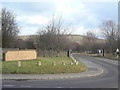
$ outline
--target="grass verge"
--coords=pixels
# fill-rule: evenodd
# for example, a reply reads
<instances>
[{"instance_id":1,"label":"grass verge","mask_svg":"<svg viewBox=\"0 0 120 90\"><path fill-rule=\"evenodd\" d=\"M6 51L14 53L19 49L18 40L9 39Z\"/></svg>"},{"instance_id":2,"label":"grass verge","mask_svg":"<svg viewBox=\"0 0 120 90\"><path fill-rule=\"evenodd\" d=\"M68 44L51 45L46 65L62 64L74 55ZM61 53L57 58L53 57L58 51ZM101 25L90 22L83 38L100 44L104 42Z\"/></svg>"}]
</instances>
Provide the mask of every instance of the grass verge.
<instances>
[{"instance_id":1,"label":"grass verge","mask_svg":"<svg viewBox=\"0 0 120 90\"><path fill-rule=\"evenodd\" d=\"M120 55L118 59L117 58L117 56L112 54L107 54L105 53L104 57L99 55L100 54L82 54L80 55L85 55L95 57L101 57L109 59L114 60L120 60Z\"/></svg>"},{"instance_id":2,"label":"grass verge","mask_svg":"<svg viewBox=\"0 0 120 90\"><path fill-rule=\"evenodd\" d=\"M117 59L117 56L115 55L109 54L105 54L104 58L105 56L105 58L115 60L120 60L120 57Z\"/></svg>"},{"instance_id":3,"label":"grass verge","mask_svg":"<svg viewBox=\"0 0 120 90\"><path fill-rule=\"evenodd\" d=\"M2 61L0 61L0 74L2 74Z\"/></svg>"},{"instance_id":4,"label":"grass verge","mask_svg":"<svg viewBox=\"0 0 120 90\"><path fill-rule=\"evenodd\" d=\"M22 62L22 66L21 67L17 67L16 62L18 61L12 61L2 62L2 73L5 74L53 74L68 73L76 73L85 72L83 71L87 70L87 68L84 64L80 63L77 65L70 65L70 62L72 62L72 59L67 57L40 57L36 60L32 60L20 61ZM37 66L37 62L40 61L41 61L42 65L41 66ZM52 66L52 62L54 62L57 64L54 66ZM62 65L62 62L65 62L66 65Z\"/></svg>"}]
</instances>

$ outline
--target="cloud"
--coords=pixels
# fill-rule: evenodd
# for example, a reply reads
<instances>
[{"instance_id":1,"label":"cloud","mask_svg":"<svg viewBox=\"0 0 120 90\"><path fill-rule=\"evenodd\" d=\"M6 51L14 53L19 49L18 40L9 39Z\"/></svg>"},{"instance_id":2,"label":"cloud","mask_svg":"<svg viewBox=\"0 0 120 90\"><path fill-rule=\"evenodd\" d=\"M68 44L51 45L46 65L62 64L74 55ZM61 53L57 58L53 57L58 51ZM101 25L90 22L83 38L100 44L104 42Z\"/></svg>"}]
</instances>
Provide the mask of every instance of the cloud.
<instances>
[{"instance_id":1,"label":"cloud","mask_svg":"<svg viewBox=\"0 0 120 90\"><path fill-rule=\"evenodd\" d=\"M48 24L49 20L49 19L50 18L39 15L36 15L32 16L17 16L17 21L19 22L23 22L27 24L31 24L44 25Z\"/></svg>"},{"instance_id":2,"label":"cloud","mask_svg":"<svg viewBox=\"0 0 120 90\"><path fill-rule=\"evenodd\" d=\"M95 35L99 38L103 38L103 36L100 30L98 29L100 28L92 28L94 29L90 28L85 28L85 27L81 25L82 26L76 26L71 33L74 34L81 35L85 35L87 33L85 32L92 31L94 34L95 32Z\"/></svg>"},{"instance_id":3,"label":"cloud","mask_svg":"<svg viewBox=\"0 0 120 90\"><path fill-rule=\"evenodd\" d=\"M55 4L56 6L56 12L62 13L63 17L63 20L64 18L66 22L70 23L75 26L78 25L80 26L81 24L88 28L88 27L95 26L98 22L98 15L85 5L87 4L82 2L71 0L59 0L61 1L56 0Z\"/></svg>"},{"instance_id":4,"label":"cloud","mask_svg":"<svg viewBox=\"0 0 120 90\"><path fill-rule=\"evenodd\" d=\"M22 27L20 30L20 34L18 35L31 35L36 34L36 33L39 29L39 27L34 27L36 26L32 27L34 26L24 26L26 27Z\"/></svg>"},{"instance_id":5,"label":"cloud","mask_svg":"<svg viewBox=\"0 0 120 90\"><path fill-rule=\"evenodd\" d=\"M98 38L104 39L104 38L99 28L94 28L93 31L95 33Z\"/></svg>"},{"instance_id":6,"label":"cloud","mask_svg":"<svg viewBox=\"0 0 120 90\"><path fill-rule=\"evenodd\" d=\"M84 8L84 4L80 2L77 2L79 3L72 1L74 0L57 0L53 3L55 3L56 9L58 12L62 12L64 14L71 14L79 11L76 11L83 8Z\"/></svg>"},{"instance_id":7,"label":"cloud","mask_svg":"<svg viewBox=\"0 0 120 90\"><path fill-rule=\"evenodd\" d=\"M101 21L102 20L107 20L105 19L109 18L113 19L116 18L117 13L116 8L116 3L103 3L95 2L97 3L89 2L85 3L87 2L82 2L79 0L51 0L54 2L48 2L26 3L8 3L3 5L5 6L12 10L17 16L17 21L19 25L20 25L22 30L21 29L21 34L34 34L39 27L41 26L45 27L44 26L49 23L50 19L51 19L53 14L58 17L61 16L65 24L64 26L66 26L70 24L73 28L72 34L83 34L87 32L88 30L92 30L96 32L99 36L100 33L99 33L97 28Z\"/></svg>"},{"instance_id":8,"label":"cloud","mask_svg":"<svg viewBox=\"0 0 120 90\"><path fill-rule=\"evenodd\" d=\"M83 26L78 26L74 27L72 32L70 33L80 35L78 34L83 35L90 29L87 29Z\"/></svg>"},{"instance_id":9,"label":"cloud","mask_svg":"<svg viewBox=\"0 0 120 90\"><path fill-rule=\"evenodd\" d=\"M54 0L28 0L30 1L26 0L16 0L18 1L12 0L0 0L2 2L47 2L56 1ZM87 2L118 2L120 0L81 0L80 1ZM74 1L78 1L80 0L74 0ZM65 0L60 0L63 1L67 1Z\"/></svg>"}]
</instances>

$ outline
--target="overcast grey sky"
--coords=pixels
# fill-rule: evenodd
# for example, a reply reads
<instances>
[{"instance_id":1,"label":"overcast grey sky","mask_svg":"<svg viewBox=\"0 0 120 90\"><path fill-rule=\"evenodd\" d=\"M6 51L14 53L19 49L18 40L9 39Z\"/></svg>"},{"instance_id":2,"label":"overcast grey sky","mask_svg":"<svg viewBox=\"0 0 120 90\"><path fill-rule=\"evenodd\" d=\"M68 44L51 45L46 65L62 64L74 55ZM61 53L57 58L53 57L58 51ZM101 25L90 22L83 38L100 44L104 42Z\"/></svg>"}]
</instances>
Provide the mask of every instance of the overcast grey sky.
<instances>
[{"instance_id":1,"label":"overcast grey sky","mask_svg":"<svg viewBox=\"0 0 120 90\"><path fill-rule=\"evenodd\" d=\"M16 16L17 21L21 31L19 35L31 35L35 34L38 30L38 29L43 27L48 24L54 13L55 17L56 16L62 15L62 17L66 26L69 26L69 24L72 29L71 33L73 34L82 35L89 30L93 30L100 38L100 33L98 28L100 23L104 20L112 20L116 22L117 22L118 16L118 3L116 2L82 2L79 0L55 0L52 2L14 2L2 2L2 7L5 7L13 12Z\"/></svg>"}]
</instances>

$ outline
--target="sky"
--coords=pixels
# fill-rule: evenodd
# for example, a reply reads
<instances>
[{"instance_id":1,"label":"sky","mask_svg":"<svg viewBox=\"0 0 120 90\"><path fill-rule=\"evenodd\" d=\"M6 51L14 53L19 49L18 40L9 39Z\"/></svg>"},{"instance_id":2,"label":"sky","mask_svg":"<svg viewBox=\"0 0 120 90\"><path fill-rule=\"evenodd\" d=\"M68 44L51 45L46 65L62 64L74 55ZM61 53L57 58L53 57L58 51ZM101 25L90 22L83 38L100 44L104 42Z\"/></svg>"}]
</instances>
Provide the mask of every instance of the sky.
<instances>
[{"instance_id":1,"label":"sky","mask_svg":"<svg viewBox=\"0 0 120 90\"><path fill-rule=\"evenodd\" d=\"M49 23L53 16L53 14L56 18L62 16L62 20L64 21L64 25L65 27L69 27L70 30L67 32L71 32L69 33L79 35L84 35L86 32L90 30L96 33L98 37L102 37L99 29L99 25L105 20L112 20L116 22L118 21L118 2L82 2L79 0L53 0L55 1L41 2L2 2L2 7L6 8L11 11L13 12L16 17L16 20L20 29L20 31L19 35L31 35L36 34L36 32L42 28L43 28Z\"/></svg>"}]
</instances>

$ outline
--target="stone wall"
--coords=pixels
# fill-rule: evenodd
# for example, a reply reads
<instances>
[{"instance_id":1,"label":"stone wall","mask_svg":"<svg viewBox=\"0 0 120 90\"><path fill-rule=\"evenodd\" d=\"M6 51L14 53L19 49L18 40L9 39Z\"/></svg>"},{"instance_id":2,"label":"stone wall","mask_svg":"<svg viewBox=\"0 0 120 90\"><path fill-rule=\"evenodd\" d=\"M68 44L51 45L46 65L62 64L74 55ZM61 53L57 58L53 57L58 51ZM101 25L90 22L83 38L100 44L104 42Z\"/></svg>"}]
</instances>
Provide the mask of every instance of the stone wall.
<instances>
[{"instance_id":1,"label":"stone wall","mask_svg":"<svg viewBox=\"0 0 120 90\"><path fill-rule=\"evenodd\" d=\"M28 60L37 59L37 52L34 50L15 50L11 51L7 51L4 55L4 61L10 61L23 60Z\"/></svg>"}]
</instances>

